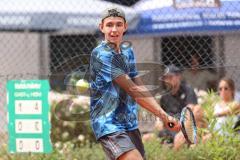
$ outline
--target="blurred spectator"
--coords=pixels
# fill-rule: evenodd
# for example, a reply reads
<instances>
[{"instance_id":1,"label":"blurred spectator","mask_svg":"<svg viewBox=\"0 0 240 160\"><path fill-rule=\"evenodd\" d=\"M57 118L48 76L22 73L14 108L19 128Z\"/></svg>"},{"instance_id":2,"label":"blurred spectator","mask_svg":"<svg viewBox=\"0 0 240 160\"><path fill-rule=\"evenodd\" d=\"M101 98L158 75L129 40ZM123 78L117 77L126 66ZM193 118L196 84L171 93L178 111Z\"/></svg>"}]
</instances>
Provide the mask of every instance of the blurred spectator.
<instances>
[{"instance_id":1,"label":"blurred spectator","mask_svg":"<svg viewBox=\"0 0 240 160\"><path fill-rule=\"evenodd\" d=\"M240 108L240 106L238 102L234 100L235 94L235 85L233 80L229 78L224 78L220 80L218 90L219 90L220 100L214 107L214 116L217 117L217 122L215 126L215 130L219 130L220 134L222 132L221 130L222 126L226 124L227 121L229 116L234 115L234 117L233 117L235 122L237 121L237 117L235 115Z\"/></svg>"},{"instance_id":2,"label":"blurred spectator","mask_svg":"<svg viewBox=\"0 0 240 160\"><path fill-rule=\"evenodd\" d=\"M195 88L201 90L205 90L215 88L217 87L215 85L217 81L216 76L216 75L207 70L202 68L200 64L200 57L197 55L199 54L193 54L191 57L190 63L190 67L189 69L185 69L183 73L183 77L195 90Z\"/></svg>"},{"instance_id":3,"label":"blurred spectator","mask_svg":"<svg viewBox=\"0 0 240 160\"><path fill-rule=\"evenodd\" d=\"M180 117L181 112L184 107L188 106L192 109L196 119L198 127L202 127L201 120L203 116L203 111L199 105L197 105L197 97L193 89L188 84L183 81L182 80L181 72L180 69L173 65L169 65L165 70L165 73L163 79L164 82L166 86L167 90L166 94L161 97L160 101L160 105L164 110L166 113L179 119ZM165 139L164 143L173 143L175 149L177 149L181 147L185 142L185 138L183 137L182 132L177 133L175 132L171 132L165 129L164 129L159 132L159 137ZM161 128L161 123L157 122L156 126L157 128Z\"/></svg>"},{"instance_id":4,"label":"blurred spectator","mask_svg":"<svg viewBox=\"0 0 240 160\"><path fill-rule=\"evenodd\" d=\"M231 117L235 125L232 127L235 128L239 127L240 122L238 120L237 122L237 117L236 115L239 111L240 110L240 106L239 102L235 101L234 96L235 98L235 85L233 80L229 78L222 78L219 83L218 88L220 99L220 101L216 103L216 104L214 107L214 115L216 118L216 123L213 130L218 131L219 134L226 135L227 133L223 131L223 128L229 121ZM203 140L205 141L211 137L211 134L209 134L205 136Z\"/></svg>"}]
</instances>

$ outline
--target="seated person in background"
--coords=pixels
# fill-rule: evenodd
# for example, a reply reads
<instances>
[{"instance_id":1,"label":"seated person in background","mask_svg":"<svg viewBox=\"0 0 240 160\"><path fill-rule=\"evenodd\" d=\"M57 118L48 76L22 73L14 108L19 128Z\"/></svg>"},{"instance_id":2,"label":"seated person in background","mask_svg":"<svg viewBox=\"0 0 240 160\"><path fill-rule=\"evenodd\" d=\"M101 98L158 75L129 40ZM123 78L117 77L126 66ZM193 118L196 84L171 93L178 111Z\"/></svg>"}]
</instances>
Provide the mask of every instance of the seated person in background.
<instances>
[{"instance_id":1,"label":"seated person in background","mask_svg":"<svg viewBox=\"0 0 240 160\"><path fill-rule=\"evenodd\" d=\"M237 116L235 115L240 109L240 107L239 102L238 102L234 100L235 94L235 85L233 80L229 78L222 78L219 83L218 88L220 99L220 101L216 103L216 104L214 107L214 115L216 118L216 123L214 127L214 130L218 131L218 133L222 135L226 135L222 129L225 124L226 126L226 124L229 119L227 118L233 115L233 120L236 124L232 127L236 128L238 127L237 120ZM211 137L211 134L209 134L204 137L203 141L205 141Z\"/></svg>"},{"instance_id":2,"label":"seated person in background","mask_svg":"<svg viewBox=\"0 0 240 160\"><path fill-rule=\"evenodd\" d=\"M226 124L227 118L228 116L233 115L237 113L238 110L239 112L240 107L239 103L234 100L235 95L235 85L233 80L229 78L224 78L220 80L218 90L219 90L220 100L214 107L214 116L217 117L217 122L215 126L216 131L217 130L221 129L222 125L224 125L225 122ZM237 121L237 117L235 116L234 115L235 122Z\"/></svg>"},{"instance_id":3,"label":"seated person in background","mask_svg":"<svg viewBox=\"0 0 240 160\"><path fill-rule=\"evenodd\" d=\"M162 79L167 88L167 90L166 94L162 95L161 99L160 100L160 104L165 112L172 116L173 116L179 119L180 117L181 112L184 107L188 106L192 109L196 119L198 127L202 127L203 125L201 121L203 118L203 111L199 105L197 105L197 97L193 89L187 84L183 81L182 82L181 70L177 67L173 65L169 65L165 70L165 73ZM175 132L170 132L164 129L159 132L159 137L165 137L169 138L170 143L172 140L174 149L178 149L179 148L186 142L184 137L183 136L182 132L177 133Z\"/></svg>"},{"instance_id":4,"label":"seated person in background","mask_svg":"<svg viewBox=\"0 0 240 160\"><path fill-rule=\"evenodd\" d=\"M214 88L216 88L215 83L216 85L217 78L216 80L216 75L210 72L209 70L201 68L200 61L201 60L197 53L196 53L191 56L190 64L190 68L184 70L182 74L184 80L186 80L188 84L190 84L195 90L195 88L199 90L206 90Z\"/></svg>"}]
</instances>

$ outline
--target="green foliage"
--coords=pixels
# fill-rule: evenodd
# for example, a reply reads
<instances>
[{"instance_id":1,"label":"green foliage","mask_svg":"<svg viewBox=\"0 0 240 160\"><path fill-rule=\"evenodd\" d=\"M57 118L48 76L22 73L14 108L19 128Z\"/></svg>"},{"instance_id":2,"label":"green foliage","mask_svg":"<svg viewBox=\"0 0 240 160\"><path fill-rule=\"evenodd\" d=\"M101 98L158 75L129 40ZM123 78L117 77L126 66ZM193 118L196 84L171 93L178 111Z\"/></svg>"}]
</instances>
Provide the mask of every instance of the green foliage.
<instances>
[{"instance_id":1,"label":"green foliage","mask_svg":"<svg viewBox=\"0 0 240 160\"><path fill-rule=\"evenodd\" d=\"M147 160L211 160L236 160L240 159L240 156L238 152L240 148L239 140L239 136L235 137L232 137L228 139L225 137L217 137L210 140L204 144L200 144L193 148L188 148L185 146L179 151L175 151L165 146L161 145L160 141L159 139L155 139L144 144L146 153ZM54 151L50 154L34 154L30 153L22 154L7 154L7 151L1 148L0 153L0 157L5 160L64 160L68 159L75 160L105 160L105 156L100 145L92 143L87 143L76 148L73 147L72 143L66 141L62 146L57 148L55 147Z\"/></svg>"},{"instance_id":2,"label":"green foliage","mask_svg":"<svg viewBox=\"0 0 240 160\"><path fill-rule=\"evenodd\" d=\"M37 154L29 153L23 153L11 154L7 153L6 147L0 149L0 159L7 160L105 160L105 156L100 145L98 144L93 144L87 143L76 148L74 146L71 142L64 142L62 146L57 148L55 147L54 151L50 154L41 154L35 153Z\"/></svg>"},{"instance_id":3,"label":"green foliage","mask_svg":"<svg viewBox=\"0 0 240 160\"><path fill-rule=\"evenodd\" d=\"M58 117L63 117L67 119L67 117L70 117L76 119L80 119L83 114L80 113L85 113L89 114L88 111L88 106L82 107L84 106L76 105L76 103L71 111L71 112L65 110L69 110L70 109L66 107L67 105L64 101L60 103L58 103L53 105L51 109L52 110L51 123L52 127L51 132L51 139L53 144L58 146L60 145L61 147L62 143L69 142L73 144L75 148L76 147L89 142L91 143L96 141L91 128L90 123L89 117L86 117L84 121L73 121L63 120ZM60 108L56 113L56 109L57 105L61 105L57 107ZM75 115L73 114L76 113Z\"/></svg>"},{"instance_id":4,"label":"green foliage","mask_svg":"<svg viewBox=\"0 0 240 160\"><path fill-rule=\"evenodd\" d=\"M216 123L216 117L215 119L213 112L214 114L214 107L217 101L218 102L220 100L216 93L212 91L209 91L207 95L200 98L204 99L203 100L203 104L202 102L201 106L204 110L204 117L205 121L208 125L208 129L201 129L200 132L202 131L203 133L212 132L210 133L215 134L213 133L214 131L214 127Z\"/></svg>"},{"instance_id":5,"label":"green foliage","mask_svg":"<svg viewBox=\"0 0 240 160\"><path fill-rule=\"evenodd\" d=\"M160 141L156 140L155 140L145 143L145 148L147 155L147 159L150 160L239 160L240 156L238 152L240 148L239 140L240 136L228 137L223 137L219 136L214 138L203 144L199 144L193 148L188 148L184 145L181 150L177 151L171 149L160 144Z\"/></svg>"}]
</instances>

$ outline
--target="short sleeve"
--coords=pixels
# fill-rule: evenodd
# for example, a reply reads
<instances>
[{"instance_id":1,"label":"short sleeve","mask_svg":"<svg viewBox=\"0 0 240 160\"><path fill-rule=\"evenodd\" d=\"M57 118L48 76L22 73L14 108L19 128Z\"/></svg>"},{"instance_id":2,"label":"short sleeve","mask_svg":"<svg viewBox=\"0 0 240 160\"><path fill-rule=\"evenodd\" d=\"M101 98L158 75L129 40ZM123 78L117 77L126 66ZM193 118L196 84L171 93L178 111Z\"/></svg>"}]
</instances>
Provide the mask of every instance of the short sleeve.
<instances>
[{"instance_id":1,"label":"short sleeve","mask_svg":"<svg viewBox=\"0 0 240 160\"><path fill-rule=\"evenodd\" d=\"M133 52L131 49L130 54L130 59L129 57L130 61L130 75L128 75L132 78L136 77L138 74L136 66L136 60Z\"/></svg>"},{"instance_id":2,"label":"short sleeve","mask_svg":"<svg viewBox=\"0 0 240 160\"><path fill-rule=\"evenodd\" d=\"M187 104L197 104L197 97L194 91L191 87L187 86L186 90L187 89L186 105Z\"/></svg>"},{"instance_id":3,"label":"short sleeve","mask_svg":"<svg viewBox=\"0 0 240 160\"><path fill-rule=\"evenodd\" d=\"M123 56L119 54L114 54L107 52L102 53L104 54L99 55L95 55L94 59L93 57L93 62L92 62L96 72L96 80L101 81L109 82L114 80L116 78L121 75L126 74L126 65L125 60Z\"/></svg>"}]
</instances>

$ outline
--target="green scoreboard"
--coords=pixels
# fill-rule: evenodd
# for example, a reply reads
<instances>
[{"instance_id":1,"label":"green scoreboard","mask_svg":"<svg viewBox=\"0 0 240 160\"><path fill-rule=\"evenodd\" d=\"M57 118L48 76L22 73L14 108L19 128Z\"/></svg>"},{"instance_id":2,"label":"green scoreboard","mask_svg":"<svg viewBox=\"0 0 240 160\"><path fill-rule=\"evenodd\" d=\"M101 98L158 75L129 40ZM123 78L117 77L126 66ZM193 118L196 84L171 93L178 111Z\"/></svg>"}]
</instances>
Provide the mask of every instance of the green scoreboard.
<instances>
[{"instance_id":1,"label":"green scoreboard","mask_svg":"<svg viewBox=\"0 0 240 160\"><path fill-rule=\"evenodd\" d=\"M50 120L50 109L48 99L49 92L50 88L47 80L10 80L7 84L7 95L8 117L8 129L9 137L8 144L10 153L23 152L49 153L52 151L52 146L50 138L50 127L51 129Z\"/></svg>"}]
</instances>

